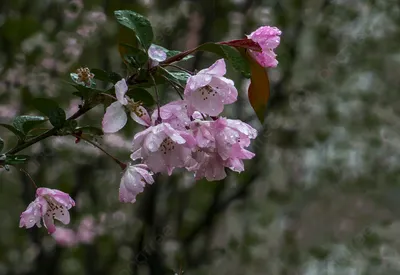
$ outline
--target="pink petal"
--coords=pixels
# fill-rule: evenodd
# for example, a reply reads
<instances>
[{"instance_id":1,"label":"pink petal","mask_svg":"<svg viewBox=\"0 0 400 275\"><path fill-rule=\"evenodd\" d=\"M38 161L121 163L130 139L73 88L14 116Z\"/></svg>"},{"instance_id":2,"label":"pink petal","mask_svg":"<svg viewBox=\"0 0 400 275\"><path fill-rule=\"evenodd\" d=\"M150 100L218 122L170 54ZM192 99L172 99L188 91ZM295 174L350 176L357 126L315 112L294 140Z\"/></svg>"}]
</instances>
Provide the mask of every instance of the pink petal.
<instances>
[{"instance_id":1,"label":"pink petal","mask_svg":"<svg viewBox=\"0 0 400 275\"><path fill-rule=\"evenodd\" d=\"M127 121L127 116L123 107L120 102L116 101L109 106L107 107L106 112L103 118L102 125L102 126L104 133L114 133L118 131L124 127Z\"/></svg>"},{"instance_id":2,"label":"pink petal","mask_svg":"<svg viewBox=\"0 0 400 275\"><path fill-rule=\"evenodd\" d=\"M215 94L215 96L205 94L207 93L201 90L199 90L194 92L189 96L187 96L187 99L190 105L195 109L203 113L207 114L211 116L216 116L220 114L223 110L224 106L223 102L223 98L219 94Z\"/></svg>"},{"instance_id":3,"label":"pink petal","mask_svg":"<svg viewBox=\"0 0 400 275\"><path fill-rule=\"evenodd\" d=\"M54 214L54 218L58 220L64 224L69 224L70 222L70 215L68 209L64 207L58 207L60 208L56 209L50 213Z\"/></svg>"},{"instance_id":4,"label":"pink petal","mask_svg":"<svg viewBox=\"0 0 400 275\"><path fill-rule=\"evenodd\" d=\"M209 74L218 76L222 76L226 74L226 65L224 59L220 59L218 60L208 68L202 70L197 73L199 74Z\"/></svg>"},{"instance_id":5,"label":"pink petal","mask_svg":"<svg viewBox=\"0 0 400 275\"><path fill-rule=\"evenodd\" d=\"M203 74L198 74L190 77L189 78L185 87L184 94L186 95L196 91L198 89L207 85L211 82L212 78L212 76L211 75Z\"/></svg>"},{"instance_id":6,"label":"pink petal","mask_svg":"<svg viewBox=\"0 0 400 275\"><path fill-rule=\"evenodd\" d=\"M75 206L75 203L73 199L66 193L56 189L44 188L38 188L35 194L39 197L44 197L46 196L53 200L60 205L66 208L66 209L70 209L73 206Z\"/></svg>"},{"instance_id":7,"label":"pink petal","mask_svg":"<svg viewBox=\"0 0 400 275\"><path fill-rule=\"evenodd\" d=\"M47 229L49 234L51 234L55 232L56 230L56 226L55 228L53 217L48 213L45 215L44 215L43 219L44 225Z\"/></svg>"}]
</instances>

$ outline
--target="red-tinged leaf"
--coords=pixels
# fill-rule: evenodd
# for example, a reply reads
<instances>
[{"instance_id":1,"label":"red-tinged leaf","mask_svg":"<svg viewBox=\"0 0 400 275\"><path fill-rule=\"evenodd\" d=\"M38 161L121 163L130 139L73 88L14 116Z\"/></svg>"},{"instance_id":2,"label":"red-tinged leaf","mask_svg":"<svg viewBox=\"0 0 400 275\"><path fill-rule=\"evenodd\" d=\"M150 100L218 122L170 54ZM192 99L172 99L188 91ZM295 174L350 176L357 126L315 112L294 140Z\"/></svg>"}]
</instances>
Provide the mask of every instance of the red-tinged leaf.
<instances>
[{"instance_id":1,"label":"red-tinged leaf","mask_svg":"<svg viewBox=\"0 0 400 275\"><path fill-rule=\"evenodd\" d=\"M236 40L226 41L218 43L218 44L227 45L238 48L242 48L249 49L255 51L261 52L262 50L259 44L250 39L246 38L247 39L242 39Z\"/></svg>"},{"instance_id":2,"label":"red-tinged leaf","mask_svg":"<svg viewBox=\"0 0 400 275\"><path fill-rule=\"evenodd\" d=\"M267 105L270 95L270 89L269 80L266 68L259 65L248 53L243 50L242 52L246 57L249 62L250 66L251 76L251 82L248 91L248 97L251 104L257 116L261 123L265 122L264 121L264 116Z\"/></svg>"}]
</instances>

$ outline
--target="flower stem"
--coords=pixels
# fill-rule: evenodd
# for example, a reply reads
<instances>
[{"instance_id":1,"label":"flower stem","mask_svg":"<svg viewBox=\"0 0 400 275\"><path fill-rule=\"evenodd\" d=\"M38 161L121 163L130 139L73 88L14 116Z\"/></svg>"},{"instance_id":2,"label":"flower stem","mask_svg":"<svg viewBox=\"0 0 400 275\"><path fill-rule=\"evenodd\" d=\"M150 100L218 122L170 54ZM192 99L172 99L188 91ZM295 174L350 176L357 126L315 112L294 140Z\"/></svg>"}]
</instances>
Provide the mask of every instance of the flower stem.
<instances>
[{"instance_id":1,"label":"flower stem","mask_svg":"<svg viewBox=\"0 0 400 275\"><path fill-rule=\"evenodd\" d=\"M155 91L156 95L157 107L158 113L158 117L156 121L156 125L157 124L161 123L160 106L160 103L158 90L157 85L154 78L152 74L149 74L154 84Z\"/></svg>"},{"instance_id":2,"label":"flower stem","mask_svg":"<svg viewBox=\"0 0 400 275\"><path fill-rule=\"evenodd\" d=\"M29 174L28 172L21 168L20 169L21 173L22 172L28 177L35 188L36 189L38 188L36 184L32 178Z\"/></svg>"},{"instance_id":3,"label":"flower stem","mask_svg":"<svg viewBox=\"0 0 400 275\"><path fill-rule=\"evenodd\" d=\"M179 90L178 88L181 88L182 90L184 89L183 86L179 85L181 84L176 83L164 76L162 77L167 80L176 91L181 99L183 100L184 98L182 94Z\"/></svg>"},{"instance_id":4,"label":"flower stem","mask_svg":"<svg viewBox=\"0 0 400 275\"><path fill-rule=\"evenodd\" d=\"M127 165L116 158L110 154L102 148L99 145L87 138L82 135L72 134L75 137L84 140L94 146L100 150L115 161L121 168L123 170L125 169Z\"/></svg>"},{"instance_id":5,"label":"flower stem","mask_svg":"<svg viewBox=\"0 0 400 275\"><path fill-rule=\"evenodd\" d=\"M49 137L53 136L57 134L57 128L52 128L44 133L29 140L23 143L18 145L6 153L7 155L11 155L19 152L28 147L29 147L34 144ZM68 120L73 120L79 117L87 112L94 107L84 106L81 108L75 113L70 117L69 116Z\"/></svg>"}]
</instances>

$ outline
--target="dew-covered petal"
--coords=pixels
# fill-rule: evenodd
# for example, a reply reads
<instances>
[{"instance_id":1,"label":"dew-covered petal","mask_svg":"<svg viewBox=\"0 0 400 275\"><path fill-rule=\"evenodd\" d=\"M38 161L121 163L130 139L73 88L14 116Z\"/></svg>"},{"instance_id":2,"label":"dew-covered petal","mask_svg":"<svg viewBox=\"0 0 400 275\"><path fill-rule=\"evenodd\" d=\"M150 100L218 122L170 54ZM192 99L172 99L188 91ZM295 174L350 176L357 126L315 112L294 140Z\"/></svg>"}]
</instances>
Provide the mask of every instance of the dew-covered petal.
<instances>
[{"instance_id":1,"label":"dew-covered petal","mask_svg":"<svg viewBox=\"0 0 400 275\"><path fill-rule=\"evenodd\" d=\"M219 76L222 76L226 74L226 67L225 60L223 59L219 59L208 68L202 70L197 73L200 74L207 74Z\"/></svg>"}]
</instances>

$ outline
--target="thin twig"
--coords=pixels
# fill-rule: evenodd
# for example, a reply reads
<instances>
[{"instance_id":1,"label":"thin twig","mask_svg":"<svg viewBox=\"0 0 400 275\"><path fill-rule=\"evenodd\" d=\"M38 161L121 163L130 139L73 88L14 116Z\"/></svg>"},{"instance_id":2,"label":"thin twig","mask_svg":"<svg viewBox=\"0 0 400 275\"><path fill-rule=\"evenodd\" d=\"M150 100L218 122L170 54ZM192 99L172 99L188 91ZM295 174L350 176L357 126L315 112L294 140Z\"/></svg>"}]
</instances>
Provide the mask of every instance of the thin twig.
<instances>
[{"instance_id":1,"label":"thin twig","mask_svg":"<svg viewBox=\"0 0 400 275\"><path fill-rule=\"evenodd\" d=\"M28 172L21 168L20 169L21 173L22 172L28 177L35 188L36 189L38 188L36 184L32 178L29 174Z\"/></svg>"},{"instance_id":2,"label":"thin twig","mask_svg":"<svg viewBox=\"0 0 400 275\"><path fill-rule=\"evenodd\" d=\"M179 90L178 88L184 89L183 86L179 85L181 84L176 83L169 79L165 76L162 77L164 78L168 81L178 94L181 99L183 100L184 98L182 94Z\"/></svg>"},{"instance_id":3,"label":"thin twig","mask_svg":"<svg viewBox=\"0 0 400 275\"><path fill-rule=\"evenodd\" d=\"M87 142L96 147L104 153L115 161L121 168L123 170L125 169L127 165L116 158L110 154L102 148L99 145L87 138L82 136L83 135L71 134L75 137L79 139L85 140Z\"/></svg>"},{"instance_id":4,"label":"thin twig","mask_svg":"<svg viewBox=\"0 0 400 275\"><path fill-rule=\"evenodd\" d=\"M52 128L44 133L29 140L19 145L18 145L6 153L7 155L11 155L17 153L30 146L40 141L57 134L57 128ZM66 120L73 120L79 117L87 112L93 108L95 106L91 107L84 106L81 108L75 113L70 117Z\"/></svg>"},{"instance_id":5,"label":"thin twig","mask_svg":"<svg viewBox=\"0 0 400 275\"><path fill-rule=\"evenodd\" d=\"M160 103L158 90L157 85L154 78L152 74L149 74L154 84L155 91L156 95L157 107L158 113L158 117L156 121L156 124L161 122L160 107Z\"/></svg>"}]
</instances>

